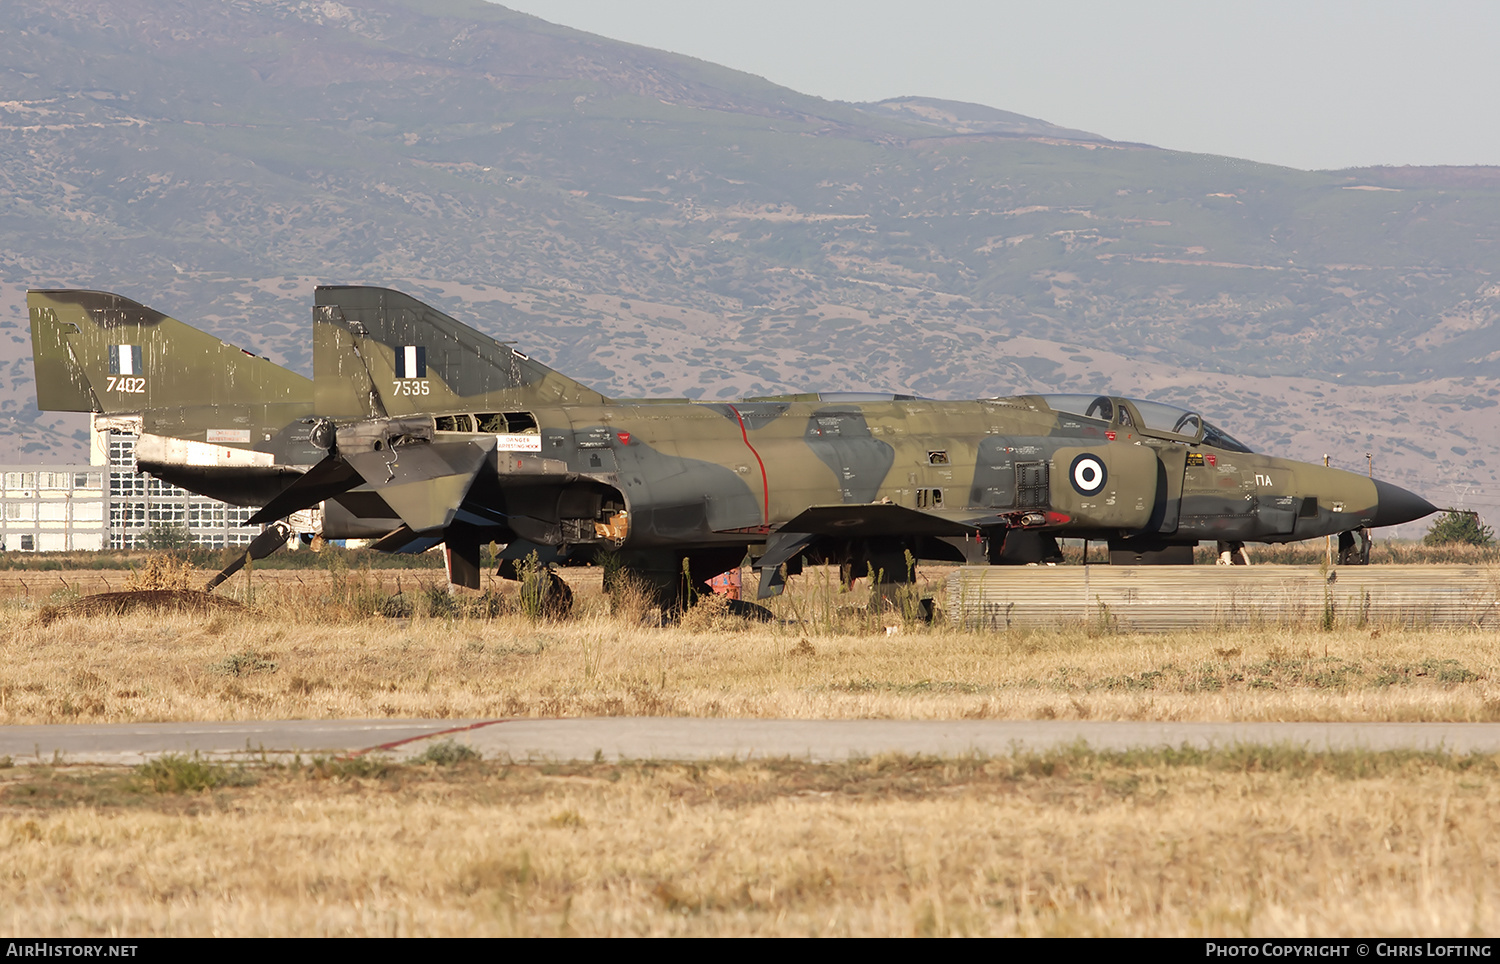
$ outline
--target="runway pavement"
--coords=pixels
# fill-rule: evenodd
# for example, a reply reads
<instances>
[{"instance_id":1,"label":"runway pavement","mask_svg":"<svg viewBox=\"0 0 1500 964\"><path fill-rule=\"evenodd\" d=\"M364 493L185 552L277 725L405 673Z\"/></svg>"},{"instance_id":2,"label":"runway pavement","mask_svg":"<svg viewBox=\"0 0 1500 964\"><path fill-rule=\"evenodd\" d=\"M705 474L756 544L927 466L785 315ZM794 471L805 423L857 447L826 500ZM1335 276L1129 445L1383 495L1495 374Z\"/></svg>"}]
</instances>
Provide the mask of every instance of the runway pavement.
<instances>
[{"instance_id":1,"label":"runway pavement","mask_svg":"<svg viewBox=\"0 0 1500 964\"><path fill-rule=\"evenodd\" d=\"M380 752L399 760L417 754L436 740L452 739L473 747L487 758L519 761L773 759L786 758L825 762L895 753L926 756L1005 755L1020 750L1041 751L1082 742L1097 749L1231 746L1237 744L1288 745L1315 751L1334 749L1400 749L1500 753L1500 723L1201 723L1179 722L795 720L610 717L582 719L439 720L303 720L236 722L0 726L0 754L18 765L62 763L135 764L166 753L195 753L214 758L274 758Z\"/></svg>"}]
</instances>

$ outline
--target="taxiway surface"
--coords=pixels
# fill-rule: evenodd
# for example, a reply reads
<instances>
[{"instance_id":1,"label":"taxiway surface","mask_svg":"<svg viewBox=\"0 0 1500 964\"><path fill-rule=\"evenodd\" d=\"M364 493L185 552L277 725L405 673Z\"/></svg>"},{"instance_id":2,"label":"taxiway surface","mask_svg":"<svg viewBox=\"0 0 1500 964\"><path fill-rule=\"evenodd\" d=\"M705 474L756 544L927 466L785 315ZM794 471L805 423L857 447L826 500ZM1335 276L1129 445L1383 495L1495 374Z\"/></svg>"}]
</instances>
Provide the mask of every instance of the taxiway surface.
<instances>
[{"instance_id":1,"label":"taxiway surface","mask_svg":"<svg viewBox=\"0 0 1500 964\"><path fill-rule=\"evenodd\" d=\"M1439 750L1461 753L1500 753L1500 723L1251 723L1213 722L792 720L611 717L578 719L426 720L303 720L242 722L0 726L0 754L18 765L62 763L134 764L167 753L195 753L214 758L288 757L383 752L399 760L419 753L433 742L449 738L468 745L487 758L518 761L792 759L827 762L895 753L926 756L1007 755L1019 750L1040 751L1081 743L1100 750L1225 747L1240 744L1293 746L1310 750Z\"/></svg>"}]
</instances>

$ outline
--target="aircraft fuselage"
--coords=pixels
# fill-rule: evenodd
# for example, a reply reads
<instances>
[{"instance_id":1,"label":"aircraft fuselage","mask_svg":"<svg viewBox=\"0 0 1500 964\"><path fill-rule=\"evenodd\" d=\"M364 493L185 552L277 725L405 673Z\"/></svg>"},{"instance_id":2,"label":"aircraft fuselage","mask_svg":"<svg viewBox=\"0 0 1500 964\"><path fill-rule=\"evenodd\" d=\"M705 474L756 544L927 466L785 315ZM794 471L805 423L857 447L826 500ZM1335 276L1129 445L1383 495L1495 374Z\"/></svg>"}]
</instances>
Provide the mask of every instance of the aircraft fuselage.
<instances>
[{"instance_id":1,"label":"aircraft fuselage","mask_svg":"<svg viewBox=\"0 0 1500 964\"><path fill-rule=\"evenodd\" d=\"M1279 542L1311 538L1376 524L1379 499L1375 482L1349 472L1192 441L1140 434L1105 421L1055 412L1037 397L967 401L902 400L878 402L766 401L568 406L534 411L537 427L524 435L436 432L433 438L491 448L497 485L478 483L466 502L473 523L509 527L528 542L549 545L613 542L619 549L757 544L806 517L810 508L867 506L935 520L933 535L1029 528L1069 537L1189 544L1202 540ZM855 514L830 512L813 523L814 534L830 538L863 525ZM605 526L622 509L626 515L615 531L595 536L593 522Z\"/></svg>"}]
</instances>

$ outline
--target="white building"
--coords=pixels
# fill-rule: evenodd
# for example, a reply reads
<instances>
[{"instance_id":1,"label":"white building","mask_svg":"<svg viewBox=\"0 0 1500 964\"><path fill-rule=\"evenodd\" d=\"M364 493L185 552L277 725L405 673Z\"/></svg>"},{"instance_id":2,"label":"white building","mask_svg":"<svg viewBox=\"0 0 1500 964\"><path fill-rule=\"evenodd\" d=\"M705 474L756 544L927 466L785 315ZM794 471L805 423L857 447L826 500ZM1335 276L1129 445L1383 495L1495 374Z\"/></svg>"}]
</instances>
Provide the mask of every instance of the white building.
<instances>
[{"instance_id":1,"label":"white building","mask_svg":"<svg viewBox=\"0 0 1500 964\"><path fill-rule=\"evenodd\" d=\"M106 526L110 502L105 480L107 473L93 466L10 466L3 469L4 488L0 493L0 526L0 548L11 551L99 550L109 543Z\"/></svg>"},{"instance_id":2,"label":"white building","mask_svg":"<svg viewBox=\"0 0 1500 964\"><path fill-rule=\"evenodd\" d=\"M258 510L252 507L238 507L202 497L137 471L134 456L136 436L109 432L93 434L95 438L107 440L107 459L109 482L108 505L108 547L118 549L145 548L150 529L161 527L186 529L194 544L215 548L248 544L261 531L260 527L247 527L244 522Z\"/></svg>"},{"instance_id":3,"label":"white building","mask_svg":"<svg viewBox=\"0 0 1500 964\"><path fill-rule=\"evenodd\" d=\"M0 551L53 551L144 548L151 529L161 527L185 529L193 543L208 547L246 545L262 530L243 525L256 510L207 499L137 472L134 454L136 436L107 428L95 427L89 466L21 465L0 467Z\"/></svg>"}]
</instances>

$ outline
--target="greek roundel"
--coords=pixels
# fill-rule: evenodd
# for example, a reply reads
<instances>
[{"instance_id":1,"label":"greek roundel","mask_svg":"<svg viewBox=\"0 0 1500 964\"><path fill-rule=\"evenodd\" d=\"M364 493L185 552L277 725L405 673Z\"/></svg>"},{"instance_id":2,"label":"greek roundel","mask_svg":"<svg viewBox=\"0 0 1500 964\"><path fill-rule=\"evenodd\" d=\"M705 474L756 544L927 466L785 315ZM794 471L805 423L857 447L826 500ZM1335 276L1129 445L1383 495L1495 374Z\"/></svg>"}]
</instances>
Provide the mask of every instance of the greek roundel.
<instances>
[{"instance_id":1,"label":"greek roundel","mask_svg":"<svg viewBox=\"0 0 1500 964\"><path fill-rule=\"evenodd\" d=\"M110 374L121 375L137 375L142 374L142 349L140 345L110 345L109 350L109 358Z\"/></svg>"},{"instance_id":2,"label":"greek roundel","mask_svg":"<svg viewBox=\"0 0 1500 964\"><path fill-rule=\"evenodd\" d=\"M402 379L427 377L426 351L424 346L402 346L398 351L396 357L396 377Z\"/></svg>"},{"instance_id":3,"label":"greek roundel","mask_svg":"<svg viewBox=\"0 0 1500 964\"><path fill-rule=\"evenodd\" d=\"M1102 460L1094 454L1085 453L1076 457L1071 464L1069 476L1072 486L1081 494L1090 496L1098 494L1104 488L1107 478L1107 471Z\"/></svg>"}]
</instances>

